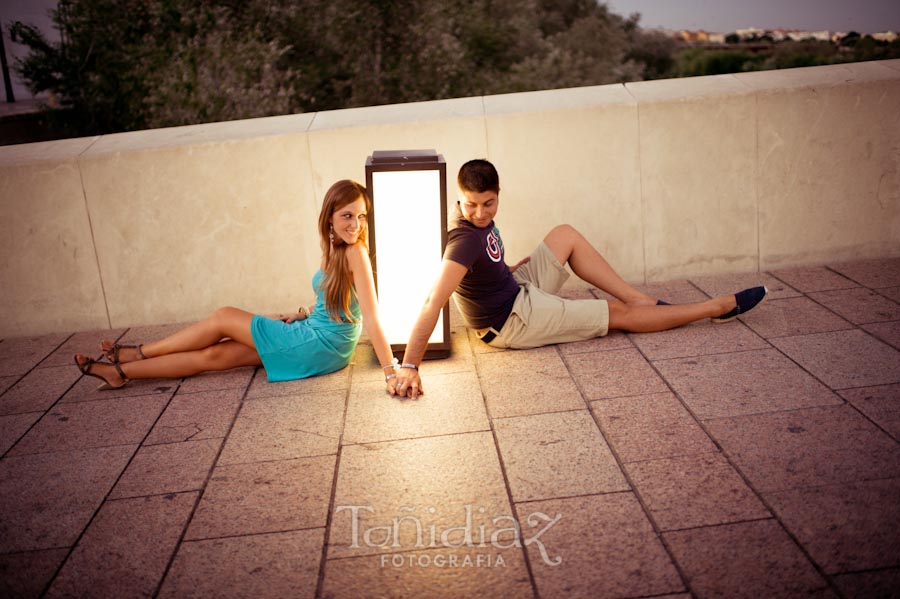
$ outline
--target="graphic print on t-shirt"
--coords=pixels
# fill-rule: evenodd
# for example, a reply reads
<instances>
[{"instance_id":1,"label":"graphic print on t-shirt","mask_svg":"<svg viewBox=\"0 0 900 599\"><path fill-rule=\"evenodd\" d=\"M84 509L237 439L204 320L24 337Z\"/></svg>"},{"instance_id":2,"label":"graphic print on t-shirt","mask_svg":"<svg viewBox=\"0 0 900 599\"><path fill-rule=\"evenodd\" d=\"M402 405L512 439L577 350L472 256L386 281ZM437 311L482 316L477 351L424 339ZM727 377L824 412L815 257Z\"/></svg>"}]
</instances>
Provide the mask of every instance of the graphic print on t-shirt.
<instances>
[{"instance_id":1,"label":"graphic print on t-shirt","mask_svg":"<svg viewBox=\"0 0 900 599\"><path fill-rule=\"evenodd\" d=\"M500 262L503 258L503 246L499 234L499 230L495 227L493 227L487 236L486 241L487 241L486 248L488 256L493 262Z\"/></svg>"}]
</instances>

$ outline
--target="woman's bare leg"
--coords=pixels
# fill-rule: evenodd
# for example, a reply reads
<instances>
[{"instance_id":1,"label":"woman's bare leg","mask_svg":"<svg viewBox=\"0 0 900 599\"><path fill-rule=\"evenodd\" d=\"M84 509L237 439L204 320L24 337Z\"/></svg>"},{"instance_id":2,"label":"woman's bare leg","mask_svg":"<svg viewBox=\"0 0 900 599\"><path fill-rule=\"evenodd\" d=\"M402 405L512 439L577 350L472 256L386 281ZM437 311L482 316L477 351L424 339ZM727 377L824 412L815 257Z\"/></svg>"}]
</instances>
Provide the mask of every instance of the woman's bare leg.
<instances>
[{"instance_id":1,"label":"woman's bare leg","mask_svg":"<svg viewBox=\"0 0 900 599\"><path fill-rule=\"evenodd\" d=\"M223 341L202 349L174 353L120 364L120 368L128 379L179 378L208 371L217 371L246 366L262 365L261 359L255 349L236 341ZM122 379L113 365L99 362L91 367L91 372L101 376L114 387L122 384ZM79 355L77 358L79 362L85 362L86 358Z\"/></svg>"},{"instance_id":2,"label":"woman's bare leg","mask_svg":"<svg viewBox=\"0 0 900 599\"><path fill-rule=\"evenodd\" d=\"M637 306L655 306L657 300L637 290L622 279L595 248L575 229L569 225L560 225L551 230L543 240L562 265L569 264L577 276L598 288L610 294L626 304Z\"/></svg>"},{"instance_id":3,"label":"woman's bare leg","mask_svg":"<svg viewBox=\"0 0 900 599\"><path fill-rule=\"evenodd\" d=\"M717 317L730 311L736 306L736 299L734 295L722 296L702 302L687 304L664 306L630 305L613 301L609 302L609 329L640 333L662 331L678 327L705 318Z\"/></svg>"},{"instance_id":4,"label":"woman's bare leg","mask_svg":"<svg viewBox=\"0 0 900 599\"><path fill-rule=\"evenodd\" d=\"M253 317L252 313L234 307L225 307L217 310L208 317L181 330L166 338L141 345L141 350L145 358L155 357L203 349L218 343L224 338L230 338L250 348L255 348L252 337L250 326ZM125 348L120 351L120 363L127 363L140 359L136 349ZM112 347L112 342L104 341L102 345L104 351Z\"/></svg>"}]
</instances>

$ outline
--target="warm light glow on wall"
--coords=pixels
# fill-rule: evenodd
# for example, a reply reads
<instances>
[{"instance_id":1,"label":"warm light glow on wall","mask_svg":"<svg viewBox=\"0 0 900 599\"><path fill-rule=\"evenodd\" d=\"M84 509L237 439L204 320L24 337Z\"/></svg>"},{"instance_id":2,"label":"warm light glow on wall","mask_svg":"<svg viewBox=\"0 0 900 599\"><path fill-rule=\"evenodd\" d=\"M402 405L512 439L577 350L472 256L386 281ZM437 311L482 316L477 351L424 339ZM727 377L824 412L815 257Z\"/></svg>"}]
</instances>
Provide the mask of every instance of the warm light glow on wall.
<instances>
[{"instance_id":1,"label":"warm light glow on wall","mask_svg":"<svg viewBox=\"0 0 900 599\"><path fill-rule=\"evenodd\" d=\"M416 319L431 288L439 273L446 236L446 165L442 157L432 150L421 151L374 152L366 164L367 186L372 196L373 212L370 222L370 242L375 268L381 322L392 349L399 353L404 349ZM426 358L443 357L449 354L449 313L446 305L429 340Z\"/></svg>"}]
</instances>

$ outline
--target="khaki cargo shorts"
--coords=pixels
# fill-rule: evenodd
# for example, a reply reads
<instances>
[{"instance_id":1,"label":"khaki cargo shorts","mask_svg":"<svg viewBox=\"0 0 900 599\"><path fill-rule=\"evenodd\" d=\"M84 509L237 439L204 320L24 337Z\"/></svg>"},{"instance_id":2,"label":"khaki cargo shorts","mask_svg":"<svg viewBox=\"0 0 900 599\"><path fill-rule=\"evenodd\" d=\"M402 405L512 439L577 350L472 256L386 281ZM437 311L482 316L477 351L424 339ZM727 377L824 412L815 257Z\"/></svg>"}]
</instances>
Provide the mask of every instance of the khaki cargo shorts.
<instances>
[{"instance_id":1,"label":"khaki cargo shorts","mask_svg":"<svg viewBox=\"0 0 900 599\"><path fill-rule=\"evenodd\" d=\"M523 349L552 344L585 340L608 334L609 308L606 300L570 300L554 295L571 275L542 241L531 256L530 261L516 270L514 276L520 286L511 314L500 331L493 330L497 336L488 344L494 347Z\"/></svg>"}]
</instances>

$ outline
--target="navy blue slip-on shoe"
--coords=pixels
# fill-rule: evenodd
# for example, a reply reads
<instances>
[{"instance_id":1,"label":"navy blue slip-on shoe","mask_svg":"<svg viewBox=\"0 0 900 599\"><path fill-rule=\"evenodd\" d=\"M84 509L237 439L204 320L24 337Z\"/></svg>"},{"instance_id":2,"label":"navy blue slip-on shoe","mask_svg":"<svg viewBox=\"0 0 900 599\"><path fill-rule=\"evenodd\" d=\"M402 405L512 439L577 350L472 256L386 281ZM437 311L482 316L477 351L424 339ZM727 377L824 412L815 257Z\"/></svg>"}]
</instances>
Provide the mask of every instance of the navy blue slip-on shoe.
<instances>
[{"instance_id":1,"label":"navy blue slip-on shoe","mask_svg":"<svg viewBox=\"0 0 900 599\"><path fill-rule=\"evenodd\" d=\"M666 306L671 305L671 304L663 300L659 299L656 305L659 306Z\"/></svg>"},{"instance_id":2,"label":"navy blue slip-on shoe","mask_svg":"<svg viewBox=\"0 0 900 599\"><path fill-rule=\"evenodd\" d=\"M735 296L737 304L735 308L720 317L711 318L712 323L725 323L735 319L740 315L746 313L764 302L768 294L768 289L764 286L758 286L738 292Z\"/></svg>"}]
</instances>

